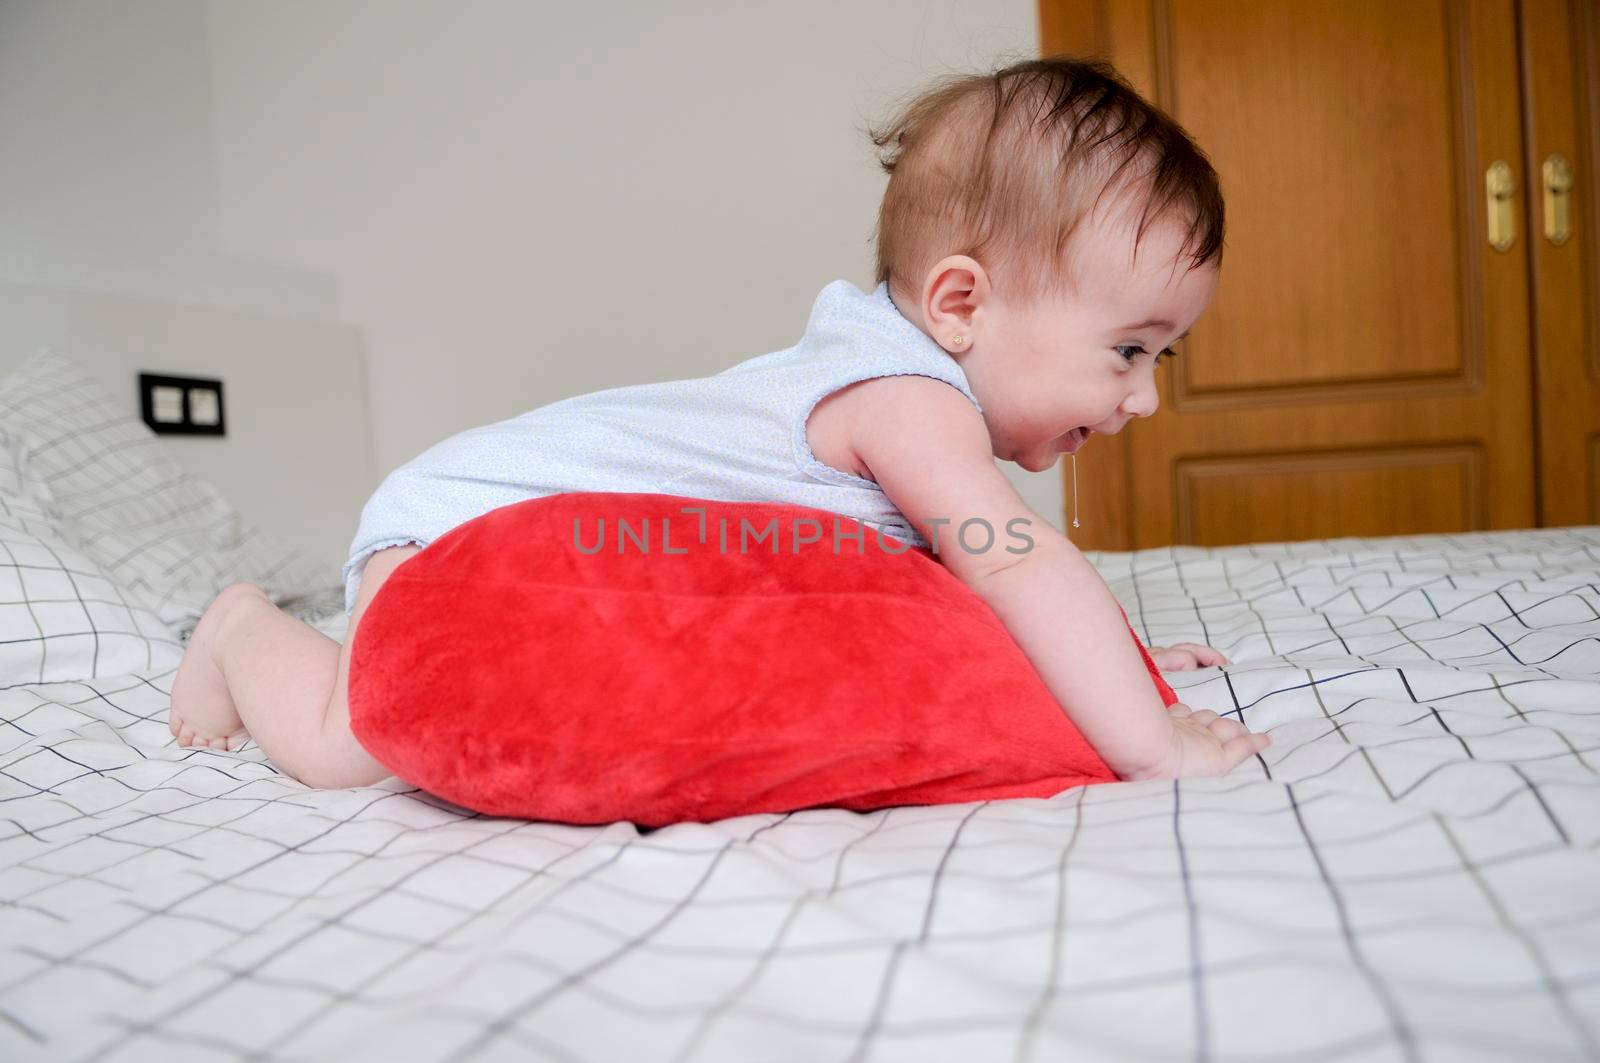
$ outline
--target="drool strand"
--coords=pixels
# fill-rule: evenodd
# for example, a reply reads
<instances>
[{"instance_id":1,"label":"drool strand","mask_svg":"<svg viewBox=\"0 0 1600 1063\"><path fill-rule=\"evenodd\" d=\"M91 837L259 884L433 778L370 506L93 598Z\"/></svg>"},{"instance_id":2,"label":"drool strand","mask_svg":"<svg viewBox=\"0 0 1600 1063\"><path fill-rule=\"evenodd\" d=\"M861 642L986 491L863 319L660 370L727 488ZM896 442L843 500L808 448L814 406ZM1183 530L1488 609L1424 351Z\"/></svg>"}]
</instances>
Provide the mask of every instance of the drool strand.
<instances>
[{"instance_id":1,"label":"drool strand","mask_svg":"<svg viewBox=\"0 0 1600 1063\"><path fill-rule=\"evenodd\" d=\"M1078 500L1076 466L1076 454L1070 455L1072 462L1073 492L1073 517L1072 526L1075 528L1080 527L1078 516Z\"/></svg>"}]
</instances>

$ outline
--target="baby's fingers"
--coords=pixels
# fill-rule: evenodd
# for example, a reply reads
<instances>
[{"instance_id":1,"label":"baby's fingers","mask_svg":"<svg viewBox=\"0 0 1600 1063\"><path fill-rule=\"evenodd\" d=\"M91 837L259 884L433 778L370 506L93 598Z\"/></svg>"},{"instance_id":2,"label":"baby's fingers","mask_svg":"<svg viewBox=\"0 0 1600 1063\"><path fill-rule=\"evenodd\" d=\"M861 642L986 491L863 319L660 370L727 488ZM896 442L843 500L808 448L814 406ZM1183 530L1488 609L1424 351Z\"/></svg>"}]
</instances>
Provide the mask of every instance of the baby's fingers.
<instances>
[{"instance_id":1,"label":"baby's fingers","mask_svg":"<svg viewBox=\"0 0 1600 1063\"><path fill-rule=\"evenodd\" d=\"M1242 735L1249 733L1245 725L1239 720L1221 716L1213 710L1205 709L1193 710L1186 707L1185 713L1191 721L1203 727L1221 744Z\"/></svg>"},{"instance_id":2,"label":"baby's fingers","mask_svg":"<svg viewBox=\"0 0 1600 1063\"><path fill-rule=\"evenodd\" d=\"M1209 667L1230 664L1229 659L1219 651L1212 646L1188 642L1176 643L1171 649L1184 651L1192 657L1196 665L1200 667Z\"/></svg>"},{"instance_id":3,"label":"baby's fingers","mask_svg":"<svg viewBox=\"0 0 1600 1063\"><path fill-rule=\"evenodd\" d=\"M1218 716L1209 726L1210 732L1221 740L1226 741L1239 735L1249 733L1244 724L1237 720Z\"/></svg>"},{"instance_id":4,"label":"baby's fingers","mask_svg":"<svg viewBox=\"0 0 1600 1063\"><path fill-rule=\"evenodd\" d=\"M1224 757L1230 771L1245 760L1271 745L1271 736L1260 733L1246 733L1222 742Z\"/></svg>"}]
</instances>

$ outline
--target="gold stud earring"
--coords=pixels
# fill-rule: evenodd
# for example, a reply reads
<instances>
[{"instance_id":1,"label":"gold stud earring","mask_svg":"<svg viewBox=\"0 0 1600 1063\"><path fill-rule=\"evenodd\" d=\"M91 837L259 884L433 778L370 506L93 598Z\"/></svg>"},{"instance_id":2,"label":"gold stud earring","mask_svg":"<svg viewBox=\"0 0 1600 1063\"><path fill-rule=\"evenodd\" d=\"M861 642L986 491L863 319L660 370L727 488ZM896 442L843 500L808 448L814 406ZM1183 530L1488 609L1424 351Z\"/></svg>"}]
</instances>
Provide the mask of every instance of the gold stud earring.
<instances>
[{"instance_id":1,"label":"gold stud earring","mask_svg":"<svg viewBox=\"0 0 1600 1063\"><path fill-rule=\"evenodd\" d=\"M953 343L958 346L962 345L964 342L964 337L957 335L953 338Z\"/></svg>"}]
</instances>

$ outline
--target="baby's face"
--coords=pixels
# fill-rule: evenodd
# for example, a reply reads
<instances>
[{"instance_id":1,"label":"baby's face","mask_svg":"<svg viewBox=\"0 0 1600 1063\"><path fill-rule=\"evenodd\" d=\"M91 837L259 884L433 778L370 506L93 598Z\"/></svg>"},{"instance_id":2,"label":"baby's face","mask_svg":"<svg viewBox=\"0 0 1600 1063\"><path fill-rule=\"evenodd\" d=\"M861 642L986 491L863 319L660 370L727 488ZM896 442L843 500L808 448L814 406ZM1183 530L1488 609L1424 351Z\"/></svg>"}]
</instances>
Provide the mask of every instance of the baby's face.
<instances>
[{"instance_id":1,"label":"baby's face","mask_svg":"<svg viewBox=\"0 0 1600 1063\"><path fill-rule=\"evenodd\" d=\"M1209 305L1219 279L1216 268L1190 269L1175 264L1183 235L1171 225L1149 228L1132 263L1133 228L1092 231L1076 246L1078 290L1068 297L1044 297L1029 307L1008 301L997 289L974 312L975 344L960 363L984 411L996 456L1036 473L1053 467L1062 452L1077 452L1075 428L1114 435L1134 417L1153 415L1159 404L1155 375L1169 359L1158 354L1181 339Z\"/></svg>"}]
</instances>

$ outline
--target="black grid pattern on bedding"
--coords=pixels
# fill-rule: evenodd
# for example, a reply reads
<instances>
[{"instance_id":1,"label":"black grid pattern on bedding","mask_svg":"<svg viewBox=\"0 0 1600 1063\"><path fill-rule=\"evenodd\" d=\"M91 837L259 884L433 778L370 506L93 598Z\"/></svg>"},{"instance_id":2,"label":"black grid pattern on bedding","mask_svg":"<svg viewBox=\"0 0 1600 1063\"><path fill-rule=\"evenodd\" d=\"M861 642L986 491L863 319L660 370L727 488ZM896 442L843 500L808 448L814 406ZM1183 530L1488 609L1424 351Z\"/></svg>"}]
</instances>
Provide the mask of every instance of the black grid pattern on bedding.
<instances>
[{"instance_id":1,"label":"black grid pattern on bedding","mask_svg":"<svg viewBox=\"0 0 1600 1063\"><path fill-rule=\"evenodd\" d=\"M1229 667L1166 675L1185 703L1233 716L1274 735L1274 746L1223 779L1106 784L1035 800L889 809L867 814L821 808L642 831L627 823L585 827L478 817L393 781L363 790L309 791L276 773L253 745L236 754L175 748L165 726L170 674L0 688L0 1057L57 1059L760 1060L1575 1060L1600 1058L1600 527L1092 554L1146 642L1208 641L1230 657Z\"/></svg>"},{"instance_id":2,"label":"black grid pattern on bedding","mask_svg":"<svg viewBox=\"0 0 1600 1063\"><path fill-rule=\"evenodd\" d=\"M39 682L108 676L175 665L182 655L178 637L150 611L138 604L93 561L64 541L43 502L24 494L10 435L0 426L0 682Z\"/></svg>"},{"instance_id":3,"label":"black grid pattern on bedding","mask_svg":"<svg viewBox=\"0 0 1600 1063\"><path fill-rule=\"evenodd\" d=\"M45 347L0 384L0 417L23 442L27 475L37 479L51 496L76 545L165 622L185 637L215 594L231 582L254 581L275 598L300 594L334 580L326 566L256 527L247 525L216 488L185 470L163 450L162 441L133 414L122 411L100 385L69 360Z\"/></svg>"}]
</instances>

